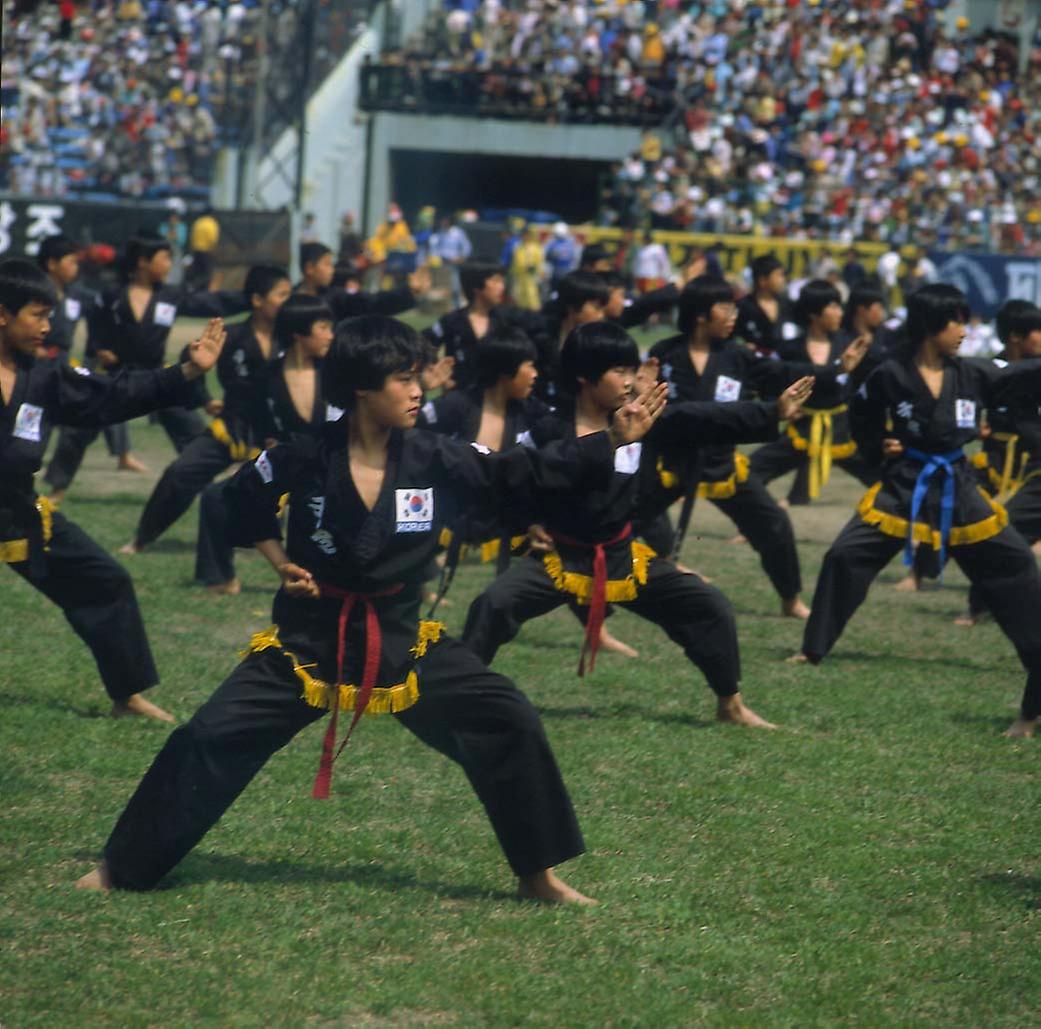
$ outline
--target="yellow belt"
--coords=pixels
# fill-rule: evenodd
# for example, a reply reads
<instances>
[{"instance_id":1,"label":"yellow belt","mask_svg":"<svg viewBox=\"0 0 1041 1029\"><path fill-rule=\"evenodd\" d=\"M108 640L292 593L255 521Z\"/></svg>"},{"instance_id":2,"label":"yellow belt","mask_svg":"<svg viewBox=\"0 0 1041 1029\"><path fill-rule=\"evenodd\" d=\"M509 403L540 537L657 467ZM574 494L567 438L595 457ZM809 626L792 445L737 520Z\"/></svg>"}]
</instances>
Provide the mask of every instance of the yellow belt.
<instances>
[{"instance_id":1,"label":"yellow belt","mask_svg":"<svg viewBox=\"0 0 1041 1029\"><path fill-rule=\"evenodd\" d=\"M1031 455L1027 450L1020 451L1018 472L1015 468L1017 447L1020 439L1019 434L1011 433L993 433L991 438L1005 444L1005 452L1002 470L999 478L991 469L990 475L991 481L996 486L998 499L1003 499L1013 494L1023 485L1025 469Z\"/></svg>"},{"instance_id":2,"label":"yellow belt","mask_svg":"<svg viewBox=\"0 0 1041 1029\"><path fill-rule=\"evenodd\" d=\"M53 513L57 506L48 497L38 496L35 502L35 506L41 520L41 533L45 551L49 548L49 544L52 538L53 528ZM27 561L29 557L29 538L23 538L0 542L0 563L17 563Z\"/></svg>"},{"instance_id":3,"label":"yellow belt","mask_svg":"<svg viewBox=\"0 0 1041 1029\"><path fill-rule=\"evenodd\" d=\"M219 442L226 446L233 461L255 460L261 453L260 449L235 440L231 436L223 419L218 417L213 419L209 427L210 434Z\"/></svg>"},{"instance_id":4,"label":"yellow belt","mask_svg":"<svg viewBox=\"0 0 1041 1029\"><path fill-rule=\"evenodd\" d=\"M828 409L814 409L804 406L803 413L811 417L809 437L805 440L792 425L788 426L787 433L795 449L806 451L809 461L809 476L808 491L811 499L818 498L822 488L829 481L833 458L852 456L856 448L855 443L840 444L837 448L833 441L833 416L846 412L848 406L844 404Z\"/></svg>"}]
</instances>

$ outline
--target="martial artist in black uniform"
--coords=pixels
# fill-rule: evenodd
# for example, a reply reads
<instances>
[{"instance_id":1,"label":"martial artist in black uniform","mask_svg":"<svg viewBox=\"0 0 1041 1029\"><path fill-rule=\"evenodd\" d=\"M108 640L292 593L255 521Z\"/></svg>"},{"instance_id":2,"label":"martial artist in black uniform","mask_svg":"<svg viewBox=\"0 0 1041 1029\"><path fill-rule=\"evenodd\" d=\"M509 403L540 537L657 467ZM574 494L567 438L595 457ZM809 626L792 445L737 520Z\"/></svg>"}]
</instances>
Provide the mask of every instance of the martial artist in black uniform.
<instances>
[{"instance_id":1,"label":"martial artist in black uniform","mask_svg":"<svg viewBox=\"0 0 1041 1029\"><path fill-rule=\"evenodd\" d=\"M633 520L656 515L647 500L659 497L661 465L684 461L703 444L762 440L776 434L779 408L783 416L798 406L787 392L782 403L684 403L671 405L644 442L616 453L615 473L608 488L595 491L568 488L548 498L543 523L557 545L554 552L517 561L470 605L463 640L489 664L500 646L514 638L524 622L551 611L574 597L589 608L586 639L578 674L584 674L587 651L593 666L606 603L618 604L659 625L702 672L718 699L717 718L758 726L767 725L743 704L739 690L740 669L734 613L724 595L692 573L684 573L633 537ZM553 414L531 431L537 445L561 439L581 438L609 423L612 411L626 402L640 360L636 345L621 328L607 323L590 323L575 330L565 342L561 356L560 392L575 398L572 410ZM810 380L802 380L794 389L801 396L809 393Z\"/></svg>"},{"instance_id":2,"label":"martial artist in black uniform","mask_svg":"<svg viewBox=\"0 0 1041 1029\"><path fill-rule=\"evenodd\" d=\"M278 267L261 265L249 269L242 296L252 311L251 318L231 328L217 367L218 378L224 391L218 414L206 430L193 437L165 470L149 497L140 517L133 541L121 550L125 553L137 553L152 543L188 510L196 496L219 474L236 462L256 457L263 445L263 436L255 424L259 406L258 383L274 353L275 320L282 306L289 297L291 286L286 272ZM206 392L200 399L212 410L218 410ZM326 318L332 319L327 309L322 305Z\"/></svg>"},{"instance_id":3,"label":"martial artist in black uniform","mask_svg":"<svg viewBox=\"0 0 1041 1029\"><path fill-rule=\"evenodd\" d=\"M964 295L952 286L929 285L908 297L907 350L879 367L851 400L853 430L865 452L885 461L882 479L865 493L852 520L846 525L825 556L798 660L817 663L829 653L878 574L901 549L909 565L914 544L937 550L941 570L947 556L954 557L1015 647L1028 674L1020 718L1009 732L1016 735L1032 735L1041 707L1041 575L1026 540L1009 526L1007 511L980 489L963 448L979 436L980 413L1026 398L1036 404L1041 397L1041 360L1021 361L1002 369L990 361L956 357L970 313Z\"/></svg>"},{"instance_id":4,"label":"martial artist in black uniform","mask_svg":"<svg viewBox=\"0 0 1041 1029\"><path fill-rule=\"evenodd\" d=\"M275 319L274 344L278 355L258 371L243 410L256 444L269 447L288 442L299 436L317 437L326 421L336 421L343 413L342 409L326 403L322 392L321 366L333 340L332 312L321 298L295 293L281 307ZM234 550L228 538L228 512L223 484L217 483L206 489L201 497L196 557L195 579L216 593L233 595L240 592L241 586L234 569Z\"/></svg>"},{"instance_id":5,"label":"martial artist in black uniform","mask_svg":"<svg viewBox=\"0 0 1041 1029\"><path fill-rule=\"evenodd\" d=\"M724 280L702 275L683 288L679 309L680 335L658 342L650 352L658 360L661 378L669 384L669 400L727 403L748 398L751 393L776 398L791 383L810 374L817 376L813 400L819 391L827 390L845 370L843 359L825 366L816 366L807 359L788 361L763 356L732 339L737 317L732 289ZM782 601L782 614L805 618L809 611L800 599L802 584L795 538L790 518L758 478L749 475L749 460L732 445L701 446L693 480L682 484L686 496L679 530L685 534L693 509L695 496L707 499L732 520L759 555L763 568ZM855 354L844 360L850 364Z\"/></svg>"},{"instance_id":6,"label":"martial artist in black uniform","mask_svg":"<svg viewBox=\"0 0 1041 1029\"><path fill-rule=\"evenodd\" d=\"M1010 525L1024 537L1036 553L1041 536L1041 406L1037 397L1019 395L987 411L987 429L983 437L983 450L972 458L984 488L1007 509ZM1000 365L1041 357L1041 309L1028 301L1012 300L1003 305L996 318L997 333L1005 348L996 363ZM957 618L958 625L973 625L986 607L980 590L974 586L970 591L968 614Z\"/></svg>"},{"instance_id":7,"label":"martial artist in black uniform","mask_svg":"<svg viewBox=\"0 0 1041 1029\"><path fill-rule=\"evenodd\" d=\"M737 303L736 336L764 357L778 352L784 343L797 337L800 333L787 293L787 277L783 264L772 254L755 258L750 265L752 290Z\"/></svg>"},{"instance_id":8,"label":"martial artist in black uniform","mask_svg":"<svg viewBox=\"0 0 1041 1029\"><path fill-rule=\"evenodd\" d=\"M804 408L801 420L789 424L786 436L755 451L751 458L751 474L766 484L790 471L804 469L805 476L796 478L788 497L789 504L806 504L817 498L829 479L832 466L836 463L866 485L875 480L878 471L856 455L856 445L849 432L847 406L853 364L837 377L822 381L814 393L812 405ZM843 313L840 294L831 284L821 280L811 280L802 287L795 311L805 333L778 346L777 356L786 361L808 361L822 369L832 367L850 351L850 345L844 345L837 336ZM863 355L869 340L852 352Z\"/></svg>"},{"instance_id":9,"label":"martial artist in black uniform","mask_svg":"<svg viewBox=\"0 0 1041 1029\"><path fill-rule=\"evenodd\" d=\"M275 568L283 584L274 601L274 626L254 637L249 654L186 725L172 733L108 838L103 865L80 881L83 888L151 889L200 840L276 750L333 707L313 795L328 796L336 748L337 712L353 712L352 728L363 712L391 713L417 737L461 764L488 815L524 896L575 903L587 900L556 878L551 867L582 852L583 842L568 796L536 711L511 682L487 669L466 647L446 637L440 624L420 621L423 571L437 547L439 530L465 508L541 503L544 496L568 487L601 488L610 477L614 446L630 444L644 434L663 403L663 389L627 406L610 430L542 452L519 446L497 455L413 428L421 403L419 367L427 348L412 328L374 315L342 323L324 369L325 398L350 413L326 429L321 440L305 439L271 449L241 469L227 487L238 542L254 542ZM289 492L287 546L282 545L276 514L281 494Z\"/></svg>"},{"instance_id":10,"label":"martial artist in black uniform","mask_svg":"<svg viewBox=\"0 0 1041 1029\"><path fill-rule=\"evenodd\" d=\"M35 356L48 330L48 314L57 299L45 274L29 261L11 260L0 263L0 554L0 560L60 607L73 629L91 650L115 713L131 712L172 721L171 717L140 695L159 681L129 575L111 556L35 491L32 477L40 466L51 429L58 424L93 430L180 401L188 380L199 378L216 360L223 337L222 325L215 321L192 348L190 362L165 369L100 375Z\"/></svg>"},{"instance_id":11,"label":"martial artist in black uniform","mask_svg":"<svg viewBox=\"0 0 1041 1029\"><path fill-rule=\"evenodd\" d=\"M177 316L216 317L242 312L247 306L240 292L208 293L188 293L181 287L167 287L165 282L172 265L170 244L160 237L142 236L128 241L124 257L125 284L104 293L87 313L88 331L87 357L107 371L161 368L165 362L167 340ZM45 478L54 491L66 491L78 470L86 449L97 436L97 430L83 430L62 432L55 452L48 466ZM179 454L191 439L205 429L205 422L197 411L181 405L158 410L155 416Z\"/></svg>"}]
</instances>

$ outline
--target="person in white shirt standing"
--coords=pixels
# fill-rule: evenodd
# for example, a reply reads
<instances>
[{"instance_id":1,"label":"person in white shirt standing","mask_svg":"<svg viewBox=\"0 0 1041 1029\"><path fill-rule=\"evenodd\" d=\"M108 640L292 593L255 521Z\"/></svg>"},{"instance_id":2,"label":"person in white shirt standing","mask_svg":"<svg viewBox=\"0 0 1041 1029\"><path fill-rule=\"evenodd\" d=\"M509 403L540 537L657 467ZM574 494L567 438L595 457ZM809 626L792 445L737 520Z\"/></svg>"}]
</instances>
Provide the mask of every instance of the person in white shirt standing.
<instances>
[{"instance_id":1,"label":"person in white shirt standing","mask_svg":"<svg viewBox=\"0 0 1041 1029\"><path fill-rule=\"evenodd\" d=\"M660 243L654 242L651 232L643 232L642 243L637 252L634 268L634 276L638 292L644 293L661 288L671 280L672 269L666 248Z\"/></svg>"}]
</instances>

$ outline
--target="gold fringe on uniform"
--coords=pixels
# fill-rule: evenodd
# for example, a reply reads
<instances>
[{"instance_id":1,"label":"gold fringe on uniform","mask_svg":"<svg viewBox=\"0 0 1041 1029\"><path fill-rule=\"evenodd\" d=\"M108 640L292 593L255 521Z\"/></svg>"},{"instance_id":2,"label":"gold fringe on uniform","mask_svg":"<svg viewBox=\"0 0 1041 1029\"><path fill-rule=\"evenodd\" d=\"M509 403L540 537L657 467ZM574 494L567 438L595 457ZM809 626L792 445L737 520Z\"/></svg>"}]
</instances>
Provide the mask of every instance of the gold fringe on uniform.
<instances>
[{"instance_id":1,"label":"gold fringe on uniform","mask_svg":"<svg viewBox=\"0 0 1041 1029\"><path fill-rule=\"evenodd\" d=\"M976 522L951 528L948 546L953 547L974 544L996 536L1008 524L1009 518L1004 507L979 488L980 494L994 512L989 517ZM882 511L875 507L875 501L883 484L879 481L865 493L858 506L857 512L866 523L874 526L885 535L901 539L908 538L910 524L907 519ZM928 544L938 551L941 544L941 532L927 523L915 521L912 538L915 542Z\"/></svg>"},{"instance_id":2,"label":"gold fringe on uniform","mask_svg":"<svg viewBox=\"0 0 1041 1029\"><path fill-rule=\"evenodd\" d=\"M240 657L273 648L278 650L291 662L294 673L302 684L302 698L309 706L327 710L331 708L330 697L332 689L328 683L311 675L308 669L313 668L314 664L303 665L292 652L283 647L279 639L277 626L273 626L252 636L249 646L240 653ZM365 711L366 716L401 712L414 705L419 699L418 677L414 669L409 672L404 681L392 686L374 688ZM438 642L445 628L442 622L420 621L416 643L410 650L417 660L425 655L430 647ZM360 687L352 684L339 684L339 709L353 712Z\"/></svg>"},{"instance_id":3,"label":"gold fringe on uniform","mask_svg":"<svg viewBox=\"0 0 1041 1029\"><path fill-rule=\"evenodd\" d=\"M480 559L482 563L491 563L498 559L501 547L501 539L491 539L480 544ZM527 535L519 535L510 537L509 543L511 553L517 551L527 540Z\"/></svg>"},{"instance_id":4,"label":"gold fringe on uniform","mask_svg":"<svg viewBox=\"0 0 1041 1029\"><path fill-rule=\"evenodd\" d=\"M811 417L809 438L801 436L793 424L788 425L787 434L796 450L805 451L809 459L809 474L808 491L810 499L817 499L823 487L829 480L833 461L853 456L856 451L856 443L852 441L836 445L833 441L833 417L847 411L847 405L843 404L829 409L802 408L803 414Z\"/></svg>"},{"instance_id":5,"label":"gold fringe on uniform","mask_svg":"<svg viewBox=\"0 0 1041 1029\"><path fill-rule=\"evenodd\" d=\"M636 598L639 586L646 584L648 563L657 554L652 548L639 541L631 541L632 573L624 579L606 580L606 599L607 603L629 601ZM552 552L543 556L543 564L556 589L574 595L580 604L589 604L592 588L592 576L566 571L558 553Z\"/></svg>"},{"instance_id":6,"label":"gold fringe on uniform","mask_svg":"<svg viewBox=\"0 0 1041 1029\"><path fill-rule=\"evenodd\" d=\"M231 436L223 419L219 417L213 419L208 429L213 438L229 449L229 454L233 461L255 460L261 453L260 448L237 441Z\"/></svg>"},{"instance_id":7,"label":"gold fringe on uniform","mask_svg":"<svg viewBox=\"0 0 1041 1029\"><path fill-rule=\"evenodd\" d=\"M735 495L738 485L748 480L750 463L746 455L735 451L734 458L735 470L728 478L714 482L699 482L697 488L697 497L707 499L727 499ZM680 482L679 476L665 468L663 459L659 457L657 467L659 479L664 489L674 489Z\"/></svg>"}]
</instances>

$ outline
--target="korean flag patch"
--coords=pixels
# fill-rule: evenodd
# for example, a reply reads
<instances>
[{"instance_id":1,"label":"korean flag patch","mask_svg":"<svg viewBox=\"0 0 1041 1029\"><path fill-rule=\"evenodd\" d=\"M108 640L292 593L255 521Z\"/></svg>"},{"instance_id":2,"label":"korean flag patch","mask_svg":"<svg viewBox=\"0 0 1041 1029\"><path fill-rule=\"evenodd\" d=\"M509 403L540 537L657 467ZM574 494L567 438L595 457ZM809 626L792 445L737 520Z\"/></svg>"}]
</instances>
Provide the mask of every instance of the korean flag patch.
<instances>
[{"instance_id":1,"label":"korean flag patch","mask_svg":"<svg viewBox=\"0 0 1041 1029\"><path fill-rule=\"evenodd\" d=\"M259 455L254 464L255 468L265 484L273 482L274 473L270 459L266 450Z\"/></svg>"},{"instance_id":2,"label":"korean flag patch","mask_svg":"<svg viewBox=\"0 0 1041 1029\"><path fill-rule=\"evenodd\" d=\"M427 532L431 531L433 523L434 499L434 488L409 488L396 490L396 532L401 533Z\"/></svg>"},{"instance_id":3,"label":"korean flag patch","mask_svg":"<svg viewBox=\"0 0 1041 1029\"><path fill-rule=\"evenodd\" d=\"M66 297L64 303L64 311L66 319L70 321L75 321L79 319L81 312L81 301L71 297Z\"/></svg>"},{"instance_id":4,"label":"korean flag patch","mask_svg":"<svg viewBox=\"0 0 1041 1029\"><path fill-rule=\"evenodd\" d=\"M17 413L13 434L14 437L38 443L41 439L43 408L23 402Z\"/></svg>"},{"instance_id":5,"label":"korean flag patch","mask_svg":"<svg viewBox=\"0 0 1041 1029\"><path fill-rule=\"evenodd\" d=\"M957 399L955 407L956 421L956 427L967 429L975 428L976 424L976 406L975 401L964 399Z\"/></svg>"},{"instance_id":6,"label":"korean flag patch","mask_svg":"<svg viewBox=\"0 0 1041 1029\"><path fill-rule=\"evenodd\" d=\"M157 325L168 327L173 325L177 314L177 307L172 304L164 302L157 302L155 307L154 322Z\"/></svg>"},{"instance_id":7,"label":"korean flag patch","mask_svg":"<svg viewBox=\"0 0 1041 1029\"><path fill-rule=\"evenodd\" d=\"M742 385L741 381L722 375L718 376L715 388L714 400L717 402L730 402L737 401L740 396Z\"/></svg>"}]
</instances>

